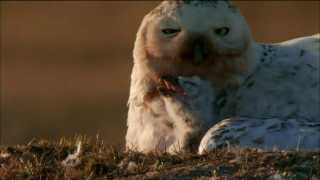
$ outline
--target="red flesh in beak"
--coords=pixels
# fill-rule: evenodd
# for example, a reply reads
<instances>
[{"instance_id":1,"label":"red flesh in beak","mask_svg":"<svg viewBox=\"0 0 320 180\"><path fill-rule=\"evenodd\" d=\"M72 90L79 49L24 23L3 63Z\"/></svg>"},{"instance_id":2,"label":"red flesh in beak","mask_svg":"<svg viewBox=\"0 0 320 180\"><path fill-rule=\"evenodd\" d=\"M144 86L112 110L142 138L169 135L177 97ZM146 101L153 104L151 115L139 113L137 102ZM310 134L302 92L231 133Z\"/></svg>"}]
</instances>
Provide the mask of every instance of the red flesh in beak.
<instances>
[{"instance_id":1,"label":"red flesh in beak","mask_svg":"<svg viewBox=\"0 0 320 180\"><path fill-rule=\"evenodd\" d=\"M182 87L180 85L178 81L179 80L173 77L165 77L161 79L165 89L172 93L174 93L185 96L186 94L186 93Z\"/></svg>"}]
</instances>

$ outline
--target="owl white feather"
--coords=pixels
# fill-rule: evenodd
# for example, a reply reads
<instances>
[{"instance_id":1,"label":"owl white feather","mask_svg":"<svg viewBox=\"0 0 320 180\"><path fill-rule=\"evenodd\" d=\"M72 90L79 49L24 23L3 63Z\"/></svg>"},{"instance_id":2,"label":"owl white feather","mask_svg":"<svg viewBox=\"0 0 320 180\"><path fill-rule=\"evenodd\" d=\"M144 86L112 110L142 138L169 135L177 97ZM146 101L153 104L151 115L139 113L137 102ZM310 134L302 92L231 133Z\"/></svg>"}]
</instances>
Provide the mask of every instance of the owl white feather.
<instances>
[{"instance_id":1,"label":"owl white feather","mask_svg":"<svg viewBox=\"0 0 320 180\"><path fill-rule=\"evenodd\" d=\"M269 151L276 150L320 150L320 144L319 134L320 128L320 122L304 118L260 118L234 117L232 118L223 120L211 128L202 139L199 148L199 154L204 154L218 147L231 145L236 147L249 148L255 148Z\"/></svg>"},{"instance_id":2,"label":"owl white feather","mask_svg":"<svg viewBox=\"0 0 320 180\"><path fill-rule=\"evenodd\" d=\"M208 0L208 1L183 0L179 1L165 1L145 16L137 34L134 51L134 64L131 77L126 145L127 149L135 150L143 152L160 151L174 152L188 150L199 145L199 153L209 151L227 143L232 143L244 147L252 147L266 149L277 147L281 149L288 149L297 148L296 141L301 149L315 149L319 148L320 99L319 94L319 35L301 38L276 44L256 43L252 37L247 23L237 8L227 1ZM269 130L270 125L283 125L287 127L275 132ZM222 134L237 141L227 141ZM254 144L258 138L260 144Z\"/></svg>"}]
</instances>

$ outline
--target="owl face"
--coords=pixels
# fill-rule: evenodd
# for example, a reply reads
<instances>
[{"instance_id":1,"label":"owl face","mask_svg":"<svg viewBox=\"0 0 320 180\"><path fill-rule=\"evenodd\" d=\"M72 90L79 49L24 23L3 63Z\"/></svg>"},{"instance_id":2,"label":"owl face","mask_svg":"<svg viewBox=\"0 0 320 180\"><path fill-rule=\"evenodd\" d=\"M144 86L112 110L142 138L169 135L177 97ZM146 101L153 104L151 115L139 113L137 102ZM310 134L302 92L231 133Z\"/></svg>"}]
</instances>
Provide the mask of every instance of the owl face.
<instances>
[{"instance_id":1,"label":"owl face","mask_svg":"<svg viewBox=\"0 0 320 180\"><path fill-rule=\"evenodd\" d=\"M216 70L228 71L232 71L232 64L236 57L241 56L246 50L251 40L250 33L245 21L236 8L231 6L229 2L219 1L212 1L213 3L209 3L210 1L196 1L192 2L168 1L161 4L146 16L141 26L140 31L141 39L137 39L138 43L143 46L143 53L148 62L150 67L161 74L176 74L188 76L189 75L203 75Z\"/></svg>"}]
</instances>

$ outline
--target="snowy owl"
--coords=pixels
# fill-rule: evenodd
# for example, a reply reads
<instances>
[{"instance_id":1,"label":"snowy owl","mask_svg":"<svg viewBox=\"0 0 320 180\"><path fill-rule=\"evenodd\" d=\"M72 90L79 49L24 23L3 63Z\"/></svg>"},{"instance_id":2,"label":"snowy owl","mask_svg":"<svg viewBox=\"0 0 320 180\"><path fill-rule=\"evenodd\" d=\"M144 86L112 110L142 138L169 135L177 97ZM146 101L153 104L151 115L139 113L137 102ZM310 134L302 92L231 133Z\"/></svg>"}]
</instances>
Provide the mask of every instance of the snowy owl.
<instances>
[{"instance_id":1,"label":"snowy owl","mask_svg":"<svg viewBox=\"0 0 320 180\"><path fill-rule=\"evenodd\" d=\"M142 152L165 151L171 153L198 148L200 154L211 150L227 143L235 144L244 147L253 147L265 149L277 148L284 149L318 149L320 137L319 86L319 36L306 37L276 44L255 43L246 21L237 8L228 1L210 0L206 1L188 0L177 1L165 1L145 16L138 31L133 54L134 60L128 104L129 108L127 121L126 148Z\"/></svg>"}]
</instances>

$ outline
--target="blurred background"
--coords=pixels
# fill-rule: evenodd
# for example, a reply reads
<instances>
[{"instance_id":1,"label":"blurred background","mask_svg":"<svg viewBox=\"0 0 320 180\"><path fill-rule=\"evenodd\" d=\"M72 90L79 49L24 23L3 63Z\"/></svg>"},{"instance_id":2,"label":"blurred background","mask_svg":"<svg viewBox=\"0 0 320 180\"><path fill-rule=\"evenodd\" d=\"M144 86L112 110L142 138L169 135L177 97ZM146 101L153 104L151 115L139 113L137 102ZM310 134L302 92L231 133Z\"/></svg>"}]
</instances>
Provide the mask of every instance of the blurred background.
<instances>
[{"instance_id":1,"label":"blurred background","mask_svg":"<svg viewBox=\"0 0 320 180\"><path fill-rule=\"evenodd\" d=\"M99 2L77 1L61 2L39 1L35 2L19 1L15 2L7 1L1 1L1 101L1 144L9 144L24 143L38 137L50 139L56 139L63 136L72 136L76 134L85 134L93 137L98 133L109 144L123 144L126 130L126 116L127 110L126 103L128 96L129 80L132 64L132 50L136 32L143 16L150 10L157 5L158 1L109 1ZM320 31L320 1L236 1L235 3L241 10L248 22L257 41L270 42L277 42L301 36L314 34Z\"/></svg>"}]
</instances>

